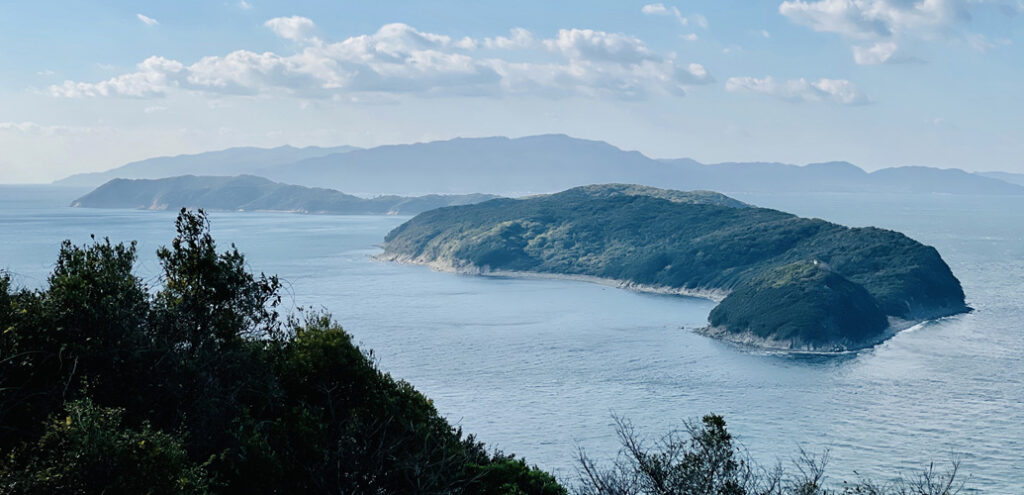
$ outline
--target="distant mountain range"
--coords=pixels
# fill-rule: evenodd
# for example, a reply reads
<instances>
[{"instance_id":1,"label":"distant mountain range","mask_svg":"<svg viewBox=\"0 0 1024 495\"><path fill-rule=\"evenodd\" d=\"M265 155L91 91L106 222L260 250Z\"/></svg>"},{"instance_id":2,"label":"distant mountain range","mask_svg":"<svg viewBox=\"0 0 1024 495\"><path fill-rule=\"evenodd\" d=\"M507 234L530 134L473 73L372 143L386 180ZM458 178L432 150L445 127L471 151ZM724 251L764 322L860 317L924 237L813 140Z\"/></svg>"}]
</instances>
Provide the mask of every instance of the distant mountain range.
<instances>
[{"instance_id":1,"label":"distant mountain range","mask_svg":"<svg viewBox=\"0 0 1024 495\"><path fill-rule=\"evenodd\" d=\"M67 185L98 185L112 178L154 178L186 174L219 175L251 174L290 184L336 188L358 194L490 193L513 196L551 192L591 183L630 183L682 190L704 189L726 192L860 192L1024 195L1024 175L995 172L975 175L961 170L924 167L896 167L869 173L847 162L828 162L800 166L777 163L731 163L703 164L690 159L655 160L635 151L625 151L604 142L578 139L562 135L541 135L518 138L465 138L416 144L383 146L367 149L339 148L237 148L203 154L156 158L135 162L107 172L72 176L57 183Z\"/></svg>"},{"instance_id":2,"label":"distant mountain range","mask_svg":"<svg viewBox=\"0 0 1024 495\"><path fill-rule=\"evenodd\" d=\"M256 170L279 167L307 159L344 153L357 149L351 146L295 148L289 145L273 148L241 147L197 154L157 157L134 162L103 172L77 174L54 182L55 185L83 187L96 187L114 178L142 179L154 179L186 175L229 176L249 174Z\"/></svg>"},{"instance_id":3,"label":"distant mountain range","mask_svg":"<svg viewBox=\"0 0 1024 495\"><path fill-rule=\"evenodd\" d=\"M497 196L481 194L457 195L432 195L417 197L385 196L366 199L329 189L304 187L277 183L263 178L252 176L218 177L189 175L162 179L114 179L73 202L71 206L93 208L125 208L159 210L175 210L183 207L215 210L278 211L359 215L374 215L391 214L412 215L441 207L471 204L493 199Z\"/></svg>"},{"instance_id":4,"label":"distant mountain range","mask_svg":"<svg viewBox=\"0 0 1024 495\"><path fill-rule=\"evenodd\" d=\"M1024 174L1011 173L1005 172L981 172L976 175L980 175L1004 181L1010 183L1024 186Z\"/></svg>"}]
</instances>

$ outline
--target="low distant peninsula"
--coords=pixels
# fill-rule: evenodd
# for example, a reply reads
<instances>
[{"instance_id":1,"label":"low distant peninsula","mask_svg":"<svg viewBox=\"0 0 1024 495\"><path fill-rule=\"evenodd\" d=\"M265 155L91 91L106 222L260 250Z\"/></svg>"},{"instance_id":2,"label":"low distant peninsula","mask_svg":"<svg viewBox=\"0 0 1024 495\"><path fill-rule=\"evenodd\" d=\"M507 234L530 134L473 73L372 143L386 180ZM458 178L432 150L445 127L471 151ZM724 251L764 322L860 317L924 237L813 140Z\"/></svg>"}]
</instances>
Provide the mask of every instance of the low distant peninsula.
<instances>
[{"instance_id":1,"label":"low distant peninsula","mask_svg":"<svg viewBox=\"0 0 1024 495\"><path fill-rule=\"evenodd\" d=\"M498 197L493 195L479 194L451 195L430 195L415 197L383 196L367 199L330 189L305 187L278 183L260 177L245 175L231 177L188 175L161 179L113 179L73 202L70 206L90 208L125 208L159 210L176 210L183 207L235 211L274 211L331 214L366 215L413 215L440 207L472 204Z\"/></svg>"},{"instance_id":2,"label":"low distant peninsula","mask_svg":"<svg viewBox=\"0 0 1024 495\"><path fill-rule=\"evenodd\" d=\"M817 219L808 219L775 210L754 207L717 193L672 191L629 185L584 186L555 194L521 199L497 199L474 205L437 209L420 214L388 234L381 259L429 265L438 269L480 274L524 273L600 279L633 289L707 297L718 302L701 333L722 339L777 350L827 352L852 350L872 346L910 323L969 311L961 285L936 250L897 232L872 227L850 228Z\"/></svg>"}]
</instances>

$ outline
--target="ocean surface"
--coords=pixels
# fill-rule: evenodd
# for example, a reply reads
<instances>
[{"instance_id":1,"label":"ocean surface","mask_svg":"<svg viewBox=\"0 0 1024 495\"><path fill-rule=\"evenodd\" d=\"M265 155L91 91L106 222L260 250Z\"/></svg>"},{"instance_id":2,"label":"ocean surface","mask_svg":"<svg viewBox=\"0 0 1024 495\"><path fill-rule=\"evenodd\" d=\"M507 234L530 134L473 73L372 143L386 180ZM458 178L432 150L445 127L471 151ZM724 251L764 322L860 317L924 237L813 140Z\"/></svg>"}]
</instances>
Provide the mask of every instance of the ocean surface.
<instances>
[{"instance_id":1,"label":"ocean surface","mask_svg":"<svg viewBox=\"0 0 1024 495\"><path fill-rule=\"evenodd\" d=\"M881 480L898 473L912 475L932 461L943 468L955 455L973 487L983 493L1024 494L1024 198L935 195L736 195L743 201L854 226L873 225L898 230L937 248L961 281L974 312L917 326L870 350L841 356L792 356L753 352L696 335L690 329L703 325L714 303L700 299L636 293L586 282L473 277L373 261L385 234L408 218L257 213L212 213L213 234L223 247L235 242L254 270L278 274L286 283L285 306L327 308L364 347L373 348L382 368L407 380L431 398L444 415L489 445L516 454L568 480L574 479L574 460L580 447L596 458L612 458L617 450L612 415L629 418L641 432L654 437L711 411L725 416L731 431L762 463L789 462L799 448L831 451L830 481L856 478L855 472ZM80 191L35 187L0 186L0 264L21 286L43 287L63 238L84 244L92 234L118 241L137 240L141 257L137 272L151 284L159 284L155 250L172 239L174 212L80 209L65 207Z\"/></svg>"}]
</instances>

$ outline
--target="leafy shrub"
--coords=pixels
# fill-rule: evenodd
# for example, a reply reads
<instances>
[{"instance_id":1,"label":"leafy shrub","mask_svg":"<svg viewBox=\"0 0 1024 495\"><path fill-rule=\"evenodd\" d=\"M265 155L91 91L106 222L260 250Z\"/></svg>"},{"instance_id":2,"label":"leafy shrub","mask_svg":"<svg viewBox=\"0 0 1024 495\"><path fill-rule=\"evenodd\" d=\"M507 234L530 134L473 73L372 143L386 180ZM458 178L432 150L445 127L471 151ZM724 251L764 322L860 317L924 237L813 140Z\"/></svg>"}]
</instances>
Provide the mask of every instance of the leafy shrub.
<instances>
[{"instance_id":1,"label":"leafy shrub","mask_svg":"<svg viewBox=\"0 0 1024 495\"><path fill-rule=\"evenodd\" d=\"M349 335L326 314L282 318L277 311L280 285L276 277L248 272L244 257L235 247L219 253L204 212L182 211L176 222L177 236L157 253L163 269L162 283L153 291L132 274L136 245L112 244L107 240L80 247L64 243L46 289L12 291L9 278L0 274L0 451L0 491L16 493L468 493L564 494L564 490L547 473L499 453L489 455L484 446L448 423L414 387L378 370L369 354L353 344Z\"/></svg>"},{"instance_id":2,"label":"leafy shrub","mask_svg":"<svg viewBox=\"0 0 1024 495\"><path fill-rule=\"evenodd\" d=\"M956 495L965 489L966 483L958 477L959 465L955 460L948 471L940 472L932 464L913 478L897 477L894 482L882 484L867 480L829 484L826 477L829 456L827 451L820 455L812 455L801 448L789 471L780 464L766 468L753 461L734 440L721 416L710 414L703 417L700 423L686 423L683 429L670 432L652 442L639 435L630 422L616 417L616 430L622 446L618 456L610 465L601 465L580 449L577 466L578 480L572 491L577 495Z\"/></svg>"},{"instance_id":3,"label":"leafy shrub","mask_svg":"<svg viewBox=\"0 0 1024 495\"><path fill-rule=\"evenodd\" d=\"M139 430L128 429L123 425L123 410L98 407L90 400L84 399L67 403L63 413L49 420L41 437L34 443L26 445L10 453L0 472L0 492L14 494L50 494L57 493L85 495L99 493L120 494L202 494L208 491L204 470L190 461L179 439L144 424Z\"/></svg>"}]
</instances>

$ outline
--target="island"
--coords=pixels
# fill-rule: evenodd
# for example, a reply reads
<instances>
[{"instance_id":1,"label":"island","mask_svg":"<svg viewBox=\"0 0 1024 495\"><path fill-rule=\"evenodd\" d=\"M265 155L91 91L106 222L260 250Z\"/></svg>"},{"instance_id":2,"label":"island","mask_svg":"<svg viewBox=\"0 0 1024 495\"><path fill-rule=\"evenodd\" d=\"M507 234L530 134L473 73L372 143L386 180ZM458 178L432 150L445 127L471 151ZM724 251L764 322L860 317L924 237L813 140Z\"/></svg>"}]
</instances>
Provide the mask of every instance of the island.
<instances>
[{"instance_id":1,"label":"island","mask_svg":"<svg viewBox=\"0 0 1024 495\"><path fill-rule=\"evenodd\" d=\"M442 208L422 213L387 234L381 260L429 265L436 269L488 275L526 274L608 281L630 289L704 297L718 302L701 333L725 340L776 350L831 353L873 346L914 323L969 311L961 285L937 251L900 233L875 227L853 228L749 205L714 192L679 192L632 185L614 184L579 187L554 194L518 199L496 199L473 205Z\"/></svg>"},{"instance_id":2,"label":"island","mask_svg":"<svg viewBox=\"0 0 1024 495\"><path fill-rule=\"evenodd\" d=\"M184 207L236 211L275 211L309 213L359 215L412 215L439 207L472 204L498 197L486 194L432 195L414 197L394 196L380 196L367 199L330 189L289 185L250 175L230 176L202 176L186 175L160 179L113 179L73 202L71 207L102 208L125 208L159 210L176 210Z\"/></svg>"}]
</instances>

